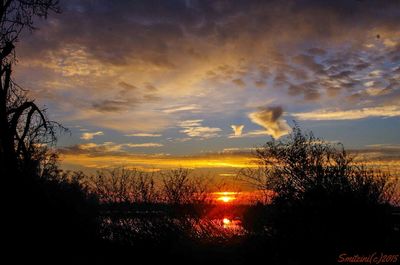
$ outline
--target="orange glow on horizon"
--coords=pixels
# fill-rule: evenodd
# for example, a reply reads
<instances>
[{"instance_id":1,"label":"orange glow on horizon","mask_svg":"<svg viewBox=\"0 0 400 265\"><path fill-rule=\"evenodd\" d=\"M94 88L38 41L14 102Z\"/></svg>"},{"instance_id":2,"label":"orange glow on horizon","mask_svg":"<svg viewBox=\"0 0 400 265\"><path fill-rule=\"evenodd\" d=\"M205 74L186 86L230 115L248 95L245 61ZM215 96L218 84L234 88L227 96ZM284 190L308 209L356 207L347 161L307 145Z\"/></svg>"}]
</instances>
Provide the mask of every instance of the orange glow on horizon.
<instances>
[{"instance_id":1,"label":"orange glow on horizon","mask_svg":"<svg viewBox=\"0 0 400 265\"><path fill-rule=\"evenodd\" d=\"M124 161L123 165L132 168L138 168L142 170L149 169L165 170L166 169L173 169L181 167L193 169L210 168L233 168L256 167L256 165L252 164L253 158L246 154L240 155L232 155L228 154L220 155L197 156L195 155L191 156L141 155L132 154L114 155L106 152L100 155L92 155L90 150L85 150L87 153L83 154L75 153L67 153L62 155L63 164L72 167L81 167L94 169L109 168L117 167L122 165L121 161Z\"/></svg>"},{"instance_id":2,"label":"orange glow on horizon","mask_svg":"<svg viewBox=\"0 0 400 265\"><path fill-rule=\"evenodd\" d=\"M231 201L235 200L235 198L230 196L222 196L217 199L217 200L221 201L225 203L231 202Z\"/></svg>"},{"instance_id":3,"label":"orange glow on horizon","mask_svg":"<svg viewBox=\"0 0 400 265\"><path fill-rule=\"evenodd\" d=\"M238 194L238 192L215 192L213 193L216 198L216 200L221 202L224 203L229 203L237 199L236 197Z\"/></svg>"}]
</instances>

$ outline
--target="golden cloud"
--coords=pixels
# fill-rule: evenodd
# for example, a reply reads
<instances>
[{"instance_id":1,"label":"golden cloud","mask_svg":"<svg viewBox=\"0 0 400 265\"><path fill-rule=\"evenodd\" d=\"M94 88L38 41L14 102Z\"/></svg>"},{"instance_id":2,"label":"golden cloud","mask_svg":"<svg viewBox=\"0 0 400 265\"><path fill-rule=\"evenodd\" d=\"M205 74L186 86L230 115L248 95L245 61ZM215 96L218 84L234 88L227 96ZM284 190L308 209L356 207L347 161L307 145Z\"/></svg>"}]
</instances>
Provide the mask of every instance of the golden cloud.
<instances>
[{"instance_id":1,"label":"golden cloud","mask_svg":"<svg viewBox=\"0 0 400 265\"><path fill-rule=\"evenodd\" d=\"M242 130L243 132L244 125L231 125L231 129L232 128L234 135L233 133L233 137L240 137L242 134Z\"/></svg>"},{"instance_id":2,"label":"golden cloud","mask_svg":"<svg viewBox=\"0 0 400 265\"><path fill-rule=\"evenodd\" d=\"M361 119L369 117L391 117L400 116L400 106L396 105L389 105L391 106L386 106L363 108L359 109L341 110L340 109L334 110L317 110L309 112L297 113L293 113L292 115L302 120L346 120Z\"/></svg>"},{"instance_id":3,"label":"golden cloud","mask_svg":"<svg viewBox=\"0 0 400 265\"><path fill-rule=\"evenodd\" d=\"M82 133L82 134L80 138L84 140L90 140L94 138L94 136L104 135L105 134L101 131L96 131L98 132L88 132Z\"/></svg>"},{"instance_id":4,"label":"golden cloud","mask_svg":"<svg viewBox=\"0 0 400 265\"><path fill-rule=\"evenodd\" d=\"M282 117L283 111L281 107L267 107L265 108L261 108L257 111L249 114L251 121L265 128L265 133L274 137L274 138L278 138L289 133L290 132L290 128L287 123Z\"/></svg>"}]
</instances>

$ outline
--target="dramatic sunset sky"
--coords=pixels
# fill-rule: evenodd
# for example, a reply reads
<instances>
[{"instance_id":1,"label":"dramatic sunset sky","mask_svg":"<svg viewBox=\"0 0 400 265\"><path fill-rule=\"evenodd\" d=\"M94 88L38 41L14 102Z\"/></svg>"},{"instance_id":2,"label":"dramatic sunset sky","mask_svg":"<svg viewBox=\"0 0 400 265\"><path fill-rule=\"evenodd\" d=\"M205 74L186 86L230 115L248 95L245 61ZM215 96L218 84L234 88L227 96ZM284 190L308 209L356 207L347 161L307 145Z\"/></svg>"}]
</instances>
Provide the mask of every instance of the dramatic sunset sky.
<instances>
[{"instance_id":1,"label":"dramatic sunset sky","mask_svg":"<svg viewBox=\"0 0 400 265\"><path fill-rule=\"evenodd\" d=\"M357 150L372 163L392 167L399 165L400 139L400 1L189 1L61 1L62 13L50 15L46 21L39 21L36 32L24 34L17 46L18 65L15 69L15 80L23 87L29 89L38 102L47 107L51 119L58 121L72 131L60 137L57 146L61 151L64 168L88 170L122 165L149 170L155 170L182 166L210 170L228 175L251 162L250 149L265 142L273 137L278 138L287 134L295 119L302 128L329 141L343 143L347 149Z\"/></svg>"}]
</instances>

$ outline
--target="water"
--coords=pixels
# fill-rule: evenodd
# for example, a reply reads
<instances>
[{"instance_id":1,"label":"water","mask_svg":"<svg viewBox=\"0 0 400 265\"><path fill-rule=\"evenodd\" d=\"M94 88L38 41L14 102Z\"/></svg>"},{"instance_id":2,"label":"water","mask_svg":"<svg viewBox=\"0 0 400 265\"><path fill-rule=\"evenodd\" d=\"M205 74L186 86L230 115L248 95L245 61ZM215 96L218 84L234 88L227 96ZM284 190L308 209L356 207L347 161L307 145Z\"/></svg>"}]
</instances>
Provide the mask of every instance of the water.
<instances>
[{"instance_id":1,"label":"water","mask_svg":"<svg viewBox=\"0 0 400 265\"><path fill-rule=\"evenodd\" d=\"M126 242L133 241L140 239L152 239L156 240L170 236L182 236L190 238L206 240L212 240L217 238L222 239L228 239L232 237L244 235L246 232L242 225L241 219L236 218L226 217L215 219L202 218L198 219L194 218L170 218L166 217L138 218L124 217L120 218L104 217L101 225L103 238L114 241L122 241Z\"/></svg>"}]
</instances>

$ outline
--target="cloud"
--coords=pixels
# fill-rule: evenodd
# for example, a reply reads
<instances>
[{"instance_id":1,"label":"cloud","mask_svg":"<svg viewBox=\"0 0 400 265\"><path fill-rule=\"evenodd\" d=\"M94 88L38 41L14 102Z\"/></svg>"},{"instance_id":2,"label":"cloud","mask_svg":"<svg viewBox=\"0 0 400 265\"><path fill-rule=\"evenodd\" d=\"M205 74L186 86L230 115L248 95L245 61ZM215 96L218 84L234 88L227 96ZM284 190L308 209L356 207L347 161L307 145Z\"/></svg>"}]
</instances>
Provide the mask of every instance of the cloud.
<instances>
[{"instance_id":1,"label":"cloud","mask_svg":"<svg viewBox=\"0 0 400 265\"><path fill-rule=\"evenodd\" d=\"M155 9L154 1L87 1L72 0L61 2L63 13L38 22L38 31L22 36L18 46L19 63L15 67L15 78L20 85L29 89L33 97L48 107L50 113L62 123L87 125L100 130L110 129L126 134L133 132L172 132L171 139L180 137L179 132L196 137L214 137L220 133L220 129L231 125L232 117L242 117L253 110L254 106L271 105L262 103L272 99L275 105L288 106L289 113L318 112L321 106L330 111L362 110L383 106L399 105L400 93L398 80L400 75L399 55L400 11L397 1L331 1L322 3L316 0L298 1L235 1L227 5L220 1L160 1ZM270 132L277 135L285 131L285 120L267 121ZM179 125L179 121L193 120L200 111L204 120L195 124ZM240 137L255 136L266 131L246 131ZM209 121L218 121L218 125L204 126ZM265 128L265 122L253 116L261 125Z\"/></svg>"},{"instance_id":2,"label":"cloud","mask_svg":"<svg viewBox=\"0 0 400 265\"><path fill-rule=\"evenodd\" d=\"M320 64L315 62L315 60L313 56L302 54L301 54L292 58L292 61L297 64L303 66L316 73L322 72L324 67Z\"/></svg>"},{"instance_id":3,"label":"cloud","mask_svg":"<svg viewBox=\"0 0 400 265\"><path fill-rule=\"evenodd\" d=\"M254 130L250 131L245 132L247 133L243 133L239 136L231 135L228 136L228 138L241 138L258 137L266 137L264 136L268 133L264 130Z\"/></svg>"},{"instance_id":4,"label":"cloud","mask_svg":"<svg viewBox=\"0 0 400 265\"><path fill-rule=\"evenodd\" d=\"M274 86L279 87L284 86L289 84L287 74L281 71L278 71L275 76L273 82L274 82Z\"/></svg>"},{"instance_id":5,"label":"cloud","mask_svg":"<svg viewBox=\"0 0 400 265\"><path fill-rule=\"evenodd\" d=\"M191 112L199 112L200 107L196 104L192 104L190 105L180 106L170 107L172 108L168 108L161 110L165 113L169 113L184 112L190 111Z\"/></svg>"},{"instance_id":6,"label":"cloud","mask_svg":"<svg viewBox=\"0 0 400 265\"><path fill-rule=\"evenodd\" d=\"M232 80L233 83L240 87L244 88L246 85L242 79L239 78L237 79Z\"/></svg>"},{"instance_id":7,"label":"cloud","mask_svg":"<svg viewBox=\"0 0 400 265\"><path fill-rule=\"evenodd\" d=\"M180 131L180 132L184 133L191 137L209 138L218 136L218 132L222 131L221 130L220 128L204 127L187 127Z\"/></svg>"},{"instance_id":8,"label":"cloud","mask_svg":"<svg viewBox=\"0 0 400 265\"><path fill-rule=\"evenodd\" d=\"M286 121L282 119L283 109L279 105L275 107L269 107L261 108L257 111L249 114L249 117L251 121L265 128L266 129L265 134L271 135L272 137L277 138L289 133L290 129Z\"/></svg>"},{"instance_id":9,"label":"cloud","mask_svg":"<svg viewBox=\"0 0 400 265\"><path fill-rule=\"evenodd\" d=\"M159 137L163 136L161 134L147 133L134 133L130 134L126 134L125 136L132 137Z\"/></svg>"},{"instance_id":10,"label":"cloud","mask_svg":"<svg viewBox=\"0 0 400 265\"><path fill-rule=\"evenodd\" d=\"M254 80L254 85L258 88L262 88L266 86L266 82L263 80L256 80L255 82Z\"/></svg>"},{"instance_id":11,"label":"cloud","mask_svg":"<svg viewBox=\"0 0 400 265\"><path fill-rule=\"evenodd\" d=\"M255 150L257 148L251 147L246 147L242 148L234 147L227 147L229 148L224 148L222 151L222 153L230 153L243 154L248 153L248 154Z\"/></svg>"},{"instance_id":12,"label":"cloud","mask_svg":"<svg viewBox=\"0 0 400 265\"><path fill-rule=\"evenodd\" d=\"M226 148L219 152L213 153L178 156L162 154L141 154L131 153L127 150L121 151L120 146L114 143L107 142L102 144L97 144L91 143L66 147L60 150L62 166L69 166L69 168L81 168L85 169L112 168L122 166L130 168L137 168L143 170L152 170L156 169L160 170L177 168L182 167L196 169L210 169L214 170L221 169L235 169L253 167L258 167L254 161L254 157L251 153L255 148L235 148L237 147ZM393 148L385 145L373 145L368 149L348 150L349 154L356 154L356 163L363 163L369 166L389 171L393 175L399 176L400 164L400 158L398 150L398 145L394 143Z\"/></svg>"},{"instance_id":13,"label":"cloud","mask_svg":"<svg viewBox=\"0 0 400 265\"><path fill-rule=\"evenodd\" d=\"M204 154L199 154L180 156L175 156L163 154L142 154L132 153L127 150L123 150L121 145L108 142L103 144L93 144L77 145L66 147L60 150L63 166L68 165L73 168L80 167L97 169L107 167L111 168L121 166L146 170L155 169L170 169L182 167L196 169L207 168L205 169L230 168L235 168L254 167L253 158L249 152L223 152Z\"/></svg>"},{"instance_id":14,"label":"cloud","mask_svg":"<svg viewBox=\"0 0 400 265\"><path fill-rule=\"evenodd\" d=\"M118 85L122 87L125 91L137 90L138 88L135 86L123 81L119 82Z\"/></svg>"},{"instance_id":15,"label":"cloud","mask_svg":"<svg viewBox=\"0 0 400 265\"><path fill-rule=\"evenodd\" d=\"M82 134L80 138L84 140L90 140L94 138L94 136L104 135L105 134L101 131L96 131L98 132L88 132L82 133Z\"/></svg>"},{"instance_id":16,"label":"cloud","mask_svg":"<svg viewBox=\"0 0 400 265\"><path fill-rule=\"evenodd\" d=\"M100 144L96 143L91 143L79 144L67 147L61 148L61 153L76 154L81 154L102 155L113 155L124 154L128 153L128 148L145 148L162 147L164 144L151 142L145 143L123 143L105 142Z\"/></svg>"},{"instance_id":17,"label":"cloud","mask_svg":"<svg viewBox=\"0 0 400 265\"><path fill-rule=\"evenodd\" d=\"M179 122L179 126L182 127L197 127L202 125L200 124L204 121L200 119L196 119L198 120L187 120Z\"/></svg>"},{"instance_id":18,"label":"cloud","mask_svg":"<svg viewBox=\"0 0 400 265\"><path fill-rule=\"evenodd\" d=\"M294 85L292 84L288 87L288 91L289 95L294 96L300 95L301 93L304 97L304 100L311 101L317 100L320 98L320 94L317 88L315 87L317 86L315 82L307 82L298 85Z\"/></svg>"},{"instance_id":19,"label":"cloud","mask_svg":"<svg viewBox=\"0 0 400 265\"><path fill-rule=\"evenodd\" d=\"M234 132L233 136L236 137L240 137L242 134L242 130L243 132L244 125L231 125L232 130L233 128L233 134Z\"/></svg>"},{"instance_id":20,"label":"cloud","mask_svg":"<svg viewBox=\"0 0 400 265\"><path fill-rule=\"evenodd\" d=\"M122 147L124 147L120 144L117 144L113 142L105 142L101 144L93 143L91 143L79 144L67 147L61 148L60 150L62 153L75 154L89 153L92 154L115 153L122 152Z\"/></svg>"},{"instance_id":21,"label":"cloud","mask_svg":"<svg viewBox=\"0 0 400 265\"><path fill-rule=\"evenodd\" d=\"M132 148L143 147L161 147L164 145L160 143L153 143L149 142L151 143L146 143L134 144L130 143L122 145L124 146Z\"/></svg>"},{"instance_id":22,"label":"cloud","mask_svg":"<svg viewBox=\"0 0 400 265\"><path fill-rule=\"evenodd\" d=\"M204 120L187 120L179 123L180 127L184 128L183 129L179 131L183 133L184 133L191 137L208 138L217 137L219 132L223 131L219 128L202 126L202 121Z\"/></svg>"},{"instance_id":23,"label":"cloud","mask_svg":"<svg viewBox=\"0 0 400 265\"><path fill-rule=\"evenodd\" d=\"M147 83L146 82L145 87L148 91L153 91L151 92L157 91L157 88L153 85L149 83Z\"/></svg>"},{"instance_id":24,"label":"cloud","mask_svg":"<svg viewBox=\"0 0 400 265\"><path fill-rule=\"evenodd\" d=\"M252 131L247 132L245 135L242 136L259 136L264 135L266 134L265 130L254 130Z\"/></svg>"},{"instance_id":25,"label":"cloud","mask_svg":"<svg viewBox=\"0 0 400 265\"><path fill-rule=\"evenodd\" d=\"M134 114L130 111L114 112L107 112L106 114L92 109L74 109L65 120L70 123L72 122L76 123L77 122L91 125L99 127L109 128L127 134L133 131L148 132L160 131L173 124L172 118L166 116L166 115L159 111L144 109L135 109Z\"/></svg>"},{"instance_id":26,"label":"cloud","mask_svg":"<svg viewBox=\"0 0 400 265\"><path fill-rule=\"evenodd\" d=\"M358 109L340 110L335 110L327 109L317 110L309 112L297 113L293 113L292 115L302 120L348 120L361 119L371 117L393 117L400 116L400 106L396 105L389 106L371 107Z\"/></svg>"},{"instance_id":27,"label":"cloud","mask_svg":"<svg viewBox=\"0 0 400 265\"><path fill-rule=\"evenodd\" d=\"M326 54L326 51L323 49L315 47L308 49L308 53L312 54L310 55L318 56L322 56Z\"/></svg>"},{"instance_id":28,"label":"cloud","mask_svg":"<svg viewBox=\"0 0 400 265\"><path fill-rule=\"evenodd\" d=\"M116 112L121 111L127 108L128 106L128 101L124 100L101 100L103 101L93 103L92 106L94 110L101 112Z\"/></svg>"},{"instance_id":29,"label":"cloud","mask_svg":"<svg viewBox=\"0 0 400 265\"><path fill-rule=\"evenodd\" d=\"M375 149L379 149L386 150L386 149L393 150L400 150L400 144L396 144L395 143L391 144L372 144L365 146L367 147Z\"/></svg>"}]
</instances>

